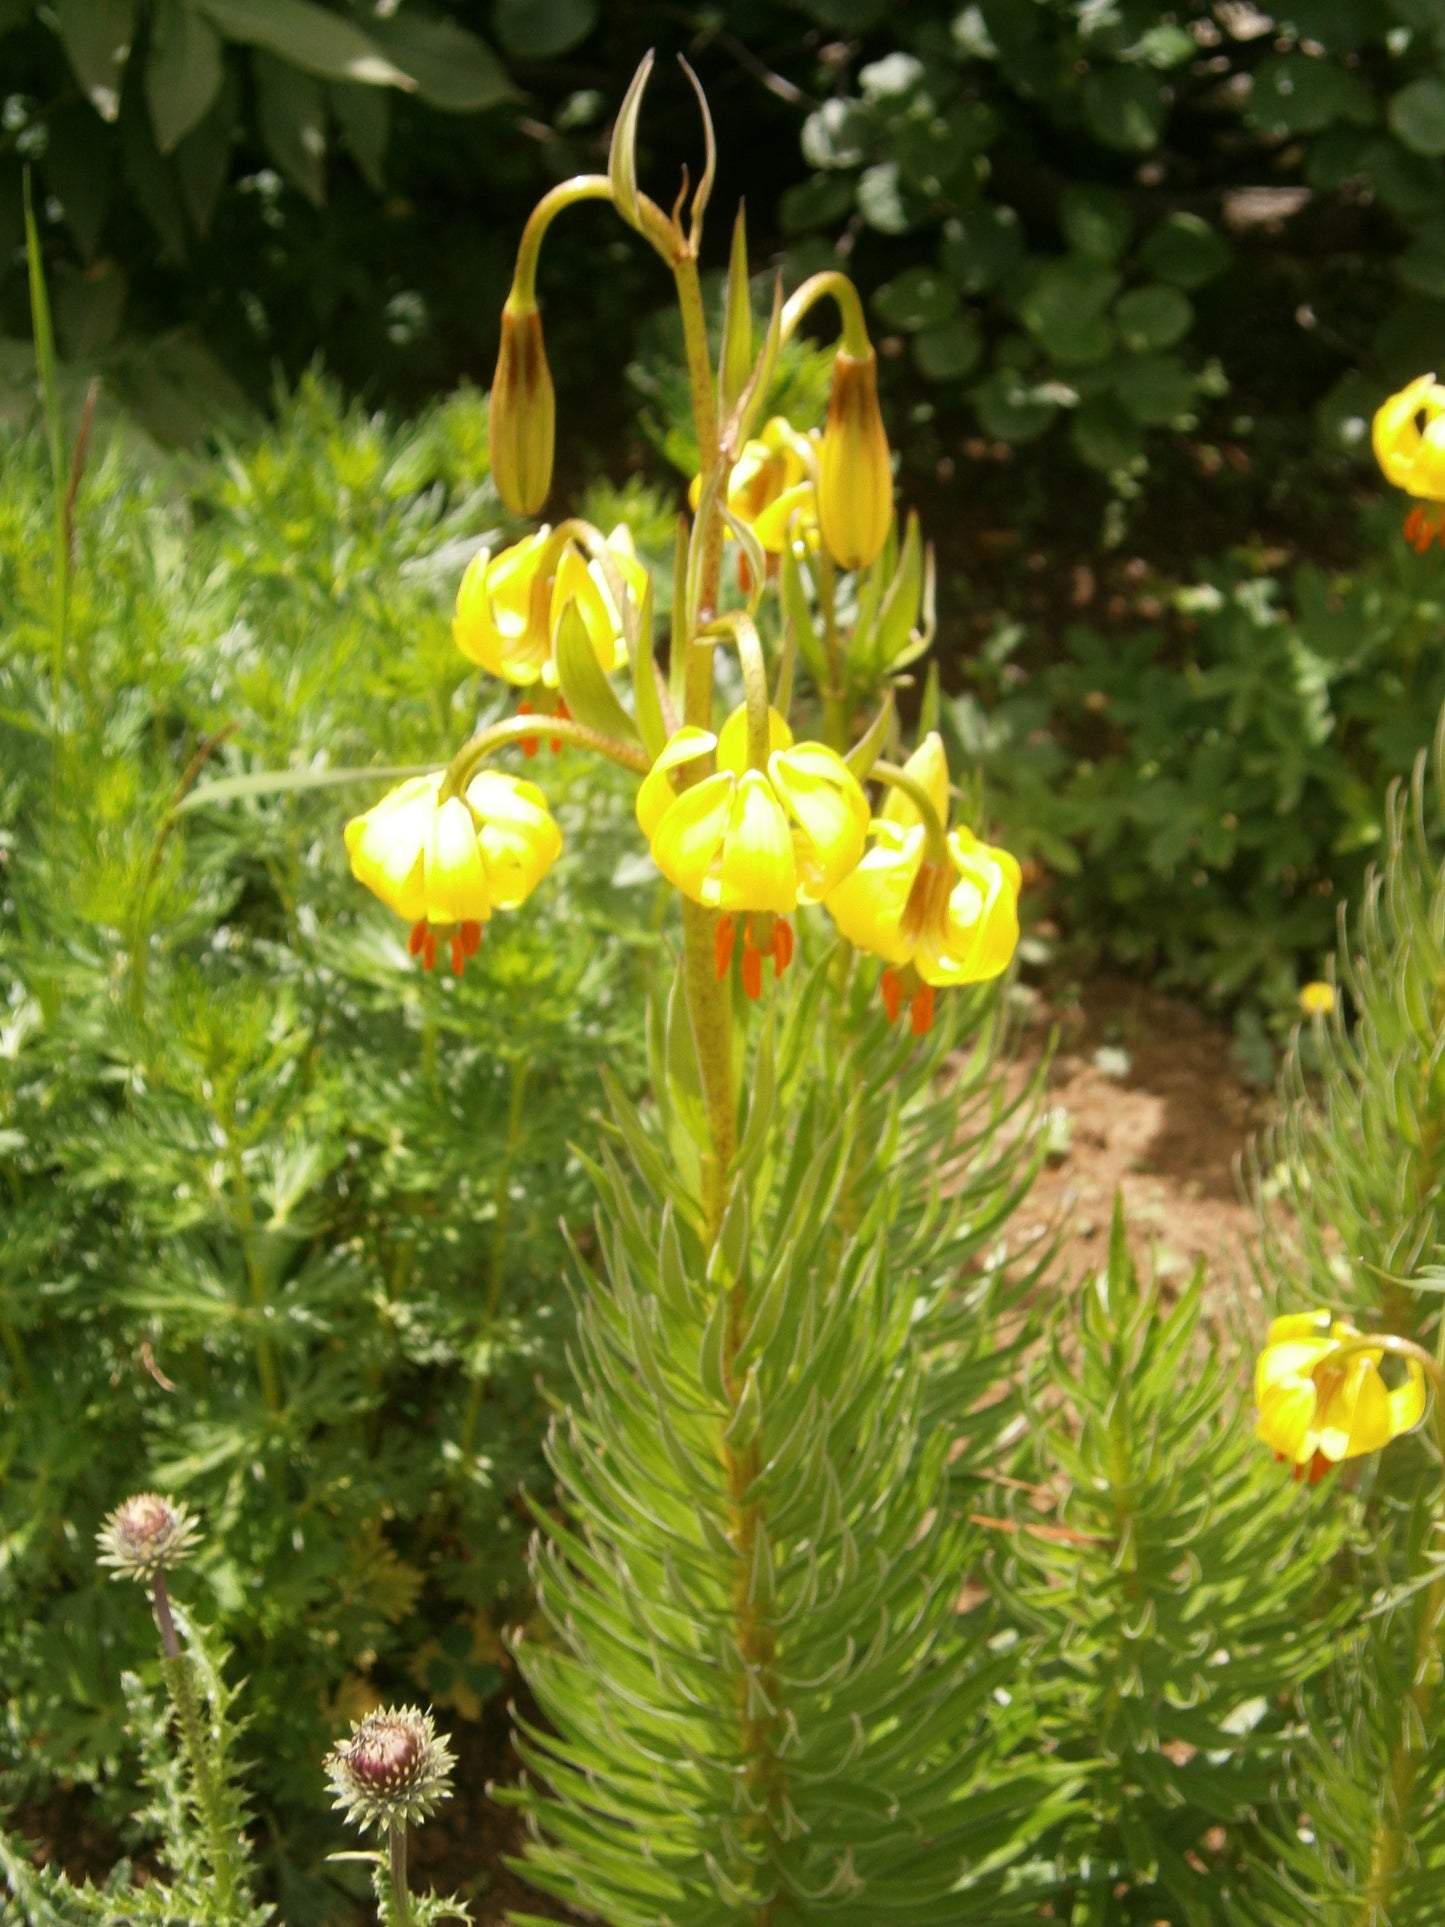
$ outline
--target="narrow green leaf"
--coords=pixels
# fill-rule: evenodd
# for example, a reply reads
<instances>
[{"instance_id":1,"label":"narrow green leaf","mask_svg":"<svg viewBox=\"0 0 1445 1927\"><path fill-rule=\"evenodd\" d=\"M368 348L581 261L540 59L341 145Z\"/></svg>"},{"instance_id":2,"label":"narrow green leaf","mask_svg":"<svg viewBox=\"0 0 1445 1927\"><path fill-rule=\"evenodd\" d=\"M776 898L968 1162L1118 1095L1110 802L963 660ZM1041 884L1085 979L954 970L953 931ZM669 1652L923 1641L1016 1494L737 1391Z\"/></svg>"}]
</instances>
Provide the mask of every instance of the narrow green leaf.
<instances>
[{"instance_id":1,"label":"narrow green leaf","mask_svg":"<svg viewBox=\"0 0 1445 1927\"><path fill-rule=\"evenodd\" d=\"M733 230L725 303L722 346L719 361L719 417L726 422L746 386L752 363L752 319L744 209L740 203Z\"/></svg>"},{"instance_id":2,"label":"narrow green leaf","mask_svg":"<svg viewBox=\"0 0 1445 1927\"><path fill-rule=\"evenodd\" d=\"M636 167L636 138L642 97L652 69L654 56L650 49L640 63L625 95L614 126L607 169L613 188L614 204L624 220L641 231L642 217L638 194Z\"/></svg>"},{"instance_id":3,"label":"narrow green leaf","mask_svg":"<svg viewBox=\"0 0 1445 1927\"><path fill-rule=\"evenodd\" d=\"M647 578L630 648L637 730L648 755L655 759L667 742L667 733L658 686L658 675L653 649L653 595L651 574Z\"/></svg>"},{"instance_id":4,"label":"narrow green leaf","mask_svg":"<svg viewBox=\"0 0 1445 1927\"><path fill-rule=\"evenodd\" d=\"M394 782L432 773L443 765L424 765L264 771L224 778L199 785L175 808L177 816L214 803L229 802L268 795L343 786L366 782Z\"/></svg>"},{"instance_id":5,"label":"narrow green leaf","mask_svg":"<svg viewBox=\"0 0 1445 1927\"><path fill-rule=\"evenodd\" d=\"M222 42L213 25L183 0L158 0L153 17L145 74L146 96L157 146L162 155L167 155L202 121L215 101L223 81Z\"/></svg>"},{"instance_id":6,"label":"narrow green leaf","mask_svg":"<svg viewBox=\"0 0 1445 1927\"><path fill-rule=\"evenodd\" d=\"M870 728L844 759L851 770L860 780L864 780L885 749L893 719L894 709L892 695L889 691Z\"/></svg>"},{"instance_id":7,"label":"narrow green leaf","mask_svg":"<svg viewBox=\"0 0 1445 1927\"><path fill-rule=\"evenodd\" d=\"M582 724L620 741L634 743L639 740L636 724L623 708L598 660L576 602L569 602L563 611L556 635L556 661L559 685L572 715Z\"/></svg>"},{"instance_id":8,"label":"narrow green leaf","mask_svg":"<svg viewBox=\"0 0 1445 1927\"><path fill-rule=\"evenodd\" d=\"M112 123L118 118L123 80L134 37L136 9L135 0L55 0L55 12L61 38L73 69L93 107L102 119Z\"/></svg>"},{"instance_id":9,"label":"narrow green leaf","mask_svg":"<svg viewBox=\"0 0 1445 1927\"><path fill-rule=\"evenodd\" d=\"M382 55L373 39L343 16L309 0L195 0L198 8L228 40L264 50L306 73L326 80L341 80L415 90L414 80ZM88 6L91 0L73 0L74 4Z\"/></svg>"}]
</instances>

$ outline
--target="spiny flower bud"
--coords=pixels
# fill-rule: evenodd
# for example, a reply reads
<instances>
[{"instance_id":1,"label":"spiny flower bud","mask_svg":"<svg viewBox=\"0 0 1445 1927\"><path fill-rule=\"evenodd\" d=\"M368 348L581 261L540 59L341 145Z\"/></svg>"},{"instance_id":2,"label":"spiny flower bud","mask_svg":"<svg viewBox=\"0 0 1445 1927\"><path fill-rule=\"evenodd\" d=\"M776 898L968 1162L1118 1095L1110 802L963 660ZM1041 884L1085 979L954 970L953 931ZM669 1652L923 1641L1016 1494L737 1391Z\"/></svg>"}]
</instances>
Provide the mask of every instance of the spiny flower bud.
<instances>
[{"instance_id":1,"label":"spiny flower bud","mask_svg":"<svg viewBox=\"0 0 1445 1927\"><path fill-rule=\"evenodd\" d=\"M362 1830L424 1821L441 1801L450 1797L449 1775L456 1761L444 1738L436 1735L432 1718L415 1707L380 1709L353 1723L350 1739L337 1745L324 1761L338 1809L344 1811L348 1822Z\"/></svg>"},{"instance_id":2,"label":"spiny flower bud","mask_svg":"<svg viewBox=\"0 0 1445 1927\"><path fill-rule=\"evenodd\" d=\"M517 515L534 516L546 501L552 477L555 431L555 393L545 352L540 314L535 303L516 304L510 296L502 312L501 341L490 401L490 452L493 477L504 505Z\"/></svg>"},{"instance_id":3,"label":"spiny flower bud","mask_svg":"<svg viewBox=\"0 0 1445 1927\"><path fill-rule=\"evenodd\" d=\"M173 1568L185 1558L199 1538L199 1527L185 1507L151 1491L131 1496L107 1516L96 1538L100 1549L97 1563L115 1568L115 1578L129 1577L141 1582L151 1582L161 1570Z\"/></svg>"},{"instance_id":4,"label":"spiny flower bud","mask_svg":"<svg viewBox=\"0 0 1445 1927\"><path fill-rule=\"evenodd\" d=\"M830 402L819 461L818 502L820 529L829 552L840 566L851 571L868 566L882 550L892 518L892 479L890 453L878 399L876 354L871 348L859 358L840 348L835 358Z\"/></svg>"}]
</instances>

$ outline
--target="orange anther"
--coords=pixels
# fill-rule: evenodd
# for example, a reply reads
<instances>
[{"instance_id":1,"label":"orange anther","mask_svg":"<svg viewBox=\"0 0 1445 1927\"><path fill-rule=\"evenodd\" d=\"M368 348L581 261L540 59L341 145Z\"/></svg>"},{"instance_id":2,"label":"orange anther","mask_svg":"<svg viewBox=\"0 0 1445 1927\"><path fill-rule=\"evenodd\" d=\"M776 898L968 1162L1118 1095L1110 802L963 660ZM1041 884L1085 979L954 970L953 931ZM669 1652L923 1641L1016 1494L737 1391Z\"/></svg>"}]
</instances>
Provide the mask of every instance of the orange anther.
<instances>
[{"instance_id":1,"label":"orange anther","mask_svg":"<svg viewBox=\"0 0 1445 1927\"><path fill-rule=\"evenodd\" d=\"M780 977L791 963L795 949L794 934L786 918L779 917L775 923L772 940L772 952L775 962L776 974Z\"/></svg>"},{"instance_id":2,"label":"orange anther","mask_svg":"<svg viewBox=\"0 0 1445 1927\"><path fill-rule=\"evenodd\" d=\"M454 976L460 977L463 972L466 953L460 931L451 936L449 947L451 969Z\"/></svg>"},{"instance_id":3,"label":"orange anther","mask_svg":"<svg viewBox=\"0 0 1445 1927\"><path fill-rule=\"evenodd\" d=\"M421 953L427 934L427 924L425 919L421 919L414 924L409 934L407 947L410 955L415 958Z\"/></svg>"},{"instance_id":4,"label":"orange anther","mask_svg":"<svg viewBox=\"0 0 1445 1927\"><path fill-rule=\"evenodd\" d=\"M429 973L434 968L436 955L436 938L428 926L421 947L421 953L423 969Z\"/></svg>"},{"instance_id":5,"label":"orange anther","mask_svg":"<svg viewBox=\"0 0 1445 1927\"><path fill-rule=\"evenodd\" d=\"M762 991L762 980L763 960L762 956L745 937L743 949L741 970L743 986L746 996L754 1001L760 998Z\"/></svg>"},{"instance_id":6,"label":"orange anther","mask_svg":"<svg viewBox=\"0 0 1445 1927\"><path fill-rule=\"evenodd\" d=\"M730 968L736 936L736 927L732 915L724 913L718 917L715 936L715 954L716 974L719 979L726 977Z\"/></svg>"},{"instance_id":7,"label":"orange anther","mask_svg":"<svg viewBox=\"0 0 1445 1927\"><path fill-rule=\"evenodd\" d=\"M880 975L880 991L886 1014L890 1023L897 1021L902 1003L902 984L895 970L887 966Z\"/></svg>"},{"instance_id":8,"label":"orange anther","mask_svg":"<svg viewBox=\"0 0 1445 1927\"><path fill-rule=\"evenodd\" d=\"M464 955L469 958L476 953L482 940L483 931L481 923L474 921L466 921L460 925L460 939Z\"/></svg>"},{"instance_id":9,"label":"orange anther","mask_svg":"<svg viewBox=\"0 0 1445 1927\"><path fill-rule=\"evenodd\" d=\"M935 996L934 987L923 983L915 992L910 1004L911 1029L914 1036L920 1036L930 1031L933 1021Z\"/></svg>"}]
</instances>

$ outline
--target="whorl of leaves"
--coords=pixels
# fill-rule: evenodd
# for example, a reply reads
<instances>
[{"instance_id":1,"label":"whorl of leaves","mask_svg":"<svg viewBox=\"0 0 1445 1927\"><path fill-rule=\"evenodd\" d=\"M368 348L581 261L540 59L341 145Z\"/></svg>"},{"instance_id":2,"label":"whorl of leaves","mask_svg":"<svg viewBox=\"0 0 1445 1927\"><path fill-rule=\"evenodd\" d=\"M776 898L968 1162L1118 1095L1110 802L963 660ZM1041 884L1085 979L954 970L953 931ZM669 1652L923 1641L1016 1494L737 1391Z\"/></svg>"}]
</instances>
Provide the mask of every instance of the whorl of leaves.
<instances>
[{"instance_id":1,"label":"whorl of leaves","mask_svg":"<svg viewBox=\"0 0 1445 1927\"><path fill-rule=\"evenodd\" d=\"M574 1396L549 1438L563 1509L544 1517L534 1576L553 1641L520 1646L521 1664L554 1730L524 1727L518 1743L530 1775L519 1794L534 1834L523 1869L537 1886L613 1924L770 1918L775 1906L852 1922L1000 1919L1037 1907L1038 1875L1019 1861L1068 1796L1069 1773L1020 1754L1007 1688L1015 1661L987 1647L988 1615L959 1615L972 1542L948 1496L951 1457L984 1457L1004 1418L970 1407L1010 1371L997 1323L1021 1284L998 1269L995 1239L1032 1169L1031 1139L1010 1121L984 1044L948 1083L938 1079L952 1032L919 1049L849 1005L820 1017L830 958L762 1033L747 1069L740 1146L720 1237L705 1249L689 1171L705 1138L689 1034L678 994L652 1036L658 1113L643 1117L614 1092L614 1132L598 1163L600 1269L578 1265Z\"/></svg>"}]
</instances>

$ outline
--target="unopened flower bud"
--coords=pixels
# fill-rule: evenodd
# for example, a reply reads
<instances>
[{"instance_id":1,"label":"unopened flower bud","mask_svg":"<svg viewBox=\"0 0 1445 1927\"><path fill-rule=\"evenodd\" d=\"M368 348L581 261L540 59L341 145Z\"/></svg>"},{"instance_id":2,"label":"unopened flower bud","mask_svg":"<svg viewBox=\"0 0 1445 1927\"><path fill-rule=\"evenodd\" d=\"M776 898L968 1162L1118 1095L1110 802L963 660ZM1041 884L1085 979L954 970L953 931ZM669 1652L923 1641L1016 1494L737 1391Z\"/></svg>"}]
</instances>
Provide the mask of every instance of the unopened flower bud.
<instances>
[{"instance_id":1,"label":"unopened flower bud","mask_svg":"<svg viewBox=\"0 0 1445 1927\"><path fill-rule=\"evenodd\" d=\"M450 1797L449 1775L456 1760L443 1737L436 1736L432 1716L414 1707L381 1709L354 1723L350 1739L337 1745L324 1762L335 1796L335 1806L360 1830L424 1821L442 1800Z\"/></svg>"},{"instance_id":2,"label":"unopened flower bud","mask_svg":"<svg viewBox=\"0 0 1445 1927\"><path fill-rule=\"evenodd\" d=\"M116 1568L114 1577L129 1577L141 1582L152 1582L158 1573L181 1563L199 1538L199 1528L184 1506L149 1491L129 1497L107 1516L97 1537L100 1565Z\"/></svg>"},{"instance_id":3,"label":"unopened flower bud","mask_svg":"<svg viewBox=\"0 0 1445 1927\"><path fill-rule=\"evenodd\" d=\"M855 570L868 566L883 549L892 517L892 478L889 448L878 400L876 355L872 349L859 358L841 348L835 357L830 402L819 461L818 503L821 534L830 554L843 569Z\"/></svg>"},{"instance_id":4,"label":"unopened flower bud","mask_svg":"<svg viewBox=\"0 0 1445 1927\"><path fill-rule=\"evenodd\" d=\"M551 484L555 433L555 393L545 352L540 314L534 303L515 306L511 297L503 308L501 341L490 401L490 450L492 473L503 504L517 515L534 516L543 506Z\"/></svg>"}]
</instances>

